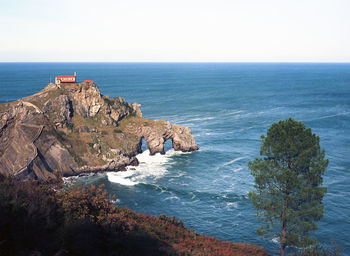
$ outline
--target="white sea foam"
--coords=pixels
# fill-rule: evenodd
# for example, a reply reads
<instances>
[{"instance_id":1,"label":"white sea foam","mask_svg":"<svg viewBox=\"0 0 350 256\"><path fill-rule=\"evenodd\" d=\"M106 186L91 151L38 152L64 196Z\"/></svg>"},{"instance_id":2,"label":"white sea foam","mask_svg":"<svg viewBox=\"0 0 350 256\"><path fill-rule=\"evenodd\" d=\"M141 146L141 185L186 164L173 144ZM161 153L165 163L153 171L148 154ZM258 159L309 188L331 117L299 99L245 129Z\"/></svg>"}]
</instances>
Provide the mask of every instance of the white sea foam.
<instances>
[{"instance_id":1,"label":"white sea foam","mask_svg":"<svg viewBox=\"0 0 350 256\"><path fill-rule=\"evenodd\" d=\"M147 150L136 156L139 162L139 166L128 166L127 171L119 172L108 172L107 175L109 181L115 183L127 186L132 186L136 185L140 183L152 183L152 181L156 180L164 176L167 171L166 169L166 165L169 161L171 156L184 153L176 151L173 149L170 150L166 152L166 154L162 155L158 153L152 156L149 154L149 150Z\"/></svg>"},{"instance_id":2,"label":"white sea foam","mask_svg":"<svg viewBox=\"0 0 350 256\"><path fill-rule=\"evenodd\" d=\"M71 186L69 185L74 185L77 181L78 180L82 180L86 179L86 182L87 180L89 184L95 182L93 181L99 179L105 174L101 173L85 173L74 176L64 177L62 178L63 180L64 185Z\"/></svg>"},{"instance_id":3,"label":"white sea foam","mask_svg":"<svg viewBox=\"0 0 350 256\"><path fill-rule=\"evenodd\" d=\"M244 169L242 168L237 168L232 171L235 173L236 173Z\"/></svg>"},{"instance_id":4,"label":"white sea foam","mask_svg":"<svg viewBox=\"0 0 350 256\"><path fill-rule=\"evenodd\" d=\"M107 175L109 181L114 183L118 183L122 185L129 186L133 186L137 184L138 184L138 182L132 181L133 176L132 178L133 173L130 171L127 171L123 172L108 172Z\"/></svg>"},{"instance_id":5,"label":"white sea foam","mask_svg":"<svg viewBox=\"0 0 350 256\"><path fill-rule=\"evenodd\" d=\"M342 113L341 113L330 115L319 117L320 118L311 119L311 121L323 119L335 117L340 116L346 115L350 113L350 112L344 112Z\"/></svg>"},{"instance_id":6,"label":"white sea foam","mask_svg":"<svg viewBox=\"0 0 350 256\"><path fill-rule=\"evenodd\" d=\"M206 136L217 135L221 133L210 132L206 132L205 134Z\"/></svg>"},{"instance_id":7,"label":"white sea foam","mask_svg":"<svg viewBox=\"0 0 350 256\"><path fill-rule=\"evenodd\" d=\"M272 243L273 242L277 244L281 243L278 241L280 241L279 237L276 237L272 239Z\"/></svg>"},{"instance_id":8,"label":"white sea foam","mask_svg":"<svg viewBox=\"0 0 350 256\"><path fill-rule=\"evenodd\" d=\"M223 114L224 116L235 115L246 111L242 110L233 110L235 111L230 111L226 113Z\"/></svg>"},{"instance_id":9,"label":"white sea foam","mask_svg":"<svg viewBox=\"0 0 350 256\"><path fill-rule=\"evenodd\" d=\"M181 172L181 171L177 173L172 176L172 177L177 178L179 178L186 175L188 173L184 172Z\"/></svg>"},{"instance_id":10,"label":"white sea foam","mask_svg":"<svg viewBox=\"0 0 350 256\"><path fill-rule=\"evenodd\" d=\"M245 157L240 157L236 158L230 161L223 164L223 166L224 166L230 165L242 159L247 158Z\"/></svg>"},{"instance_id":11,"label":"white sea foam","mask_svg":"<svg viewBox=\"0 0 350 256\"><path fill-rule=\"evenodd\" d=\"M180 200L179 197L175 196L171 196L166 198L162 201L166 201L170 200L170 201L175 199L176 200Z\"/></svg>"},{"instance_id":12,"label":"white sea foam","mask_svg":"<svg viewBox=\"0 0 350 256\"><path fill-rule=\"evenodd\" d=\"M195 121L202 121L215 119L215 117L204 117L200 118L195 118L187 120L188 122Z\"/></svg>"},{"instance_id":13,"label":"white sea foam","mask_svg":"<svg viewBox=\"0 0 350 256\"><path fill-rule=\"evenodd\" d=\"M231 207L236 208L238 207L238 203L236 202L228 202L227 205L227 207Z\"/></svg>"}]
</instances>

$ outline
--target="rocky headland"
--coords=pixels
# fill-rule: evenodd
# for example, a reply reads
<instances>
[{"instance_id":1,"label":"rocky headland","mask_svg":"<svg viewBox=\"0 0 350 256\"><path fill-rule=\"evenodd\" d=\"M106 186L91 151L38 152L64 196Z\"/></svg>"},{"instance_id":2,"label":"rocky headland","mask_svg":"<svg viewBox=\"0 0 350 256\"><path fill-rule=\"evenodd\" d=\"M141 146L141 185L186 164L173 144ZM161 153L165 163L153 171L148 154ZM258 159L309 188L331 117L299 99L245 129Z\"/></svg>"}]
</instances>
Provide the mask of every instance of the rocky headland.
<instances>
[{"instance_id":1,"label":"rocky headland","mask_svg":"<svg viewBox=\"0 0 350 256\"><path fill-rule=\"evenodd\" d=\"M139 103L127 103L122 97L110 98L103 95L95 84L84 83L56 84L51 83L38 93L18 100L14 102L0 104L0 173L8 176L45 181L58 181L63 176L69 176L92 172L124 170L127 165L138 165L136 155L141 152L142 137L144 138L152 155L158 153L164 154L164 142L171 139L174 150L186 152L198 150L198 147L189 128L161 120L150 120L143 118Z\"/></svg>"}]
</instances>

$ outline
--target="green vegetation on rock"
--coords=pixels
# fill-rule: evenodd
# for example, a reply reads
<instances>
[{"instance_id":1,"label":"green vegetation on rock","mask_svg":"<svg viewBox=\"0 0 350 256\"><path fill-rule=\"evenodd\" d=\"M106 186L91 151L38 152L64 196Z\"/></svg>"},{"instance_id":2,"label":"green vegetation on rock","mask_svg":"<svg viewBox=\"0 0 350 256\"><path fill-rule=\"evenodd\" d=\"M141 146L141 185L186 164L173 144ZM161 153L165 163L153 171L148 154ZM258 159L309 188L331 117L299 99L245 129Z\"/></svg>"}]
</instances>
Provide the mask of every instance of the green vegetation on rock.
<instances>
[{"instance_id":1,"label":"green vegetation on rock","mask_svg":"<svg viewBox=\"0 0 350 256\"><path fill-rule=\"evenodd\" d=\"M123 133L123 131L119 129L114 129L113 132L116 133Z\"/></svg>"}]
</instances>

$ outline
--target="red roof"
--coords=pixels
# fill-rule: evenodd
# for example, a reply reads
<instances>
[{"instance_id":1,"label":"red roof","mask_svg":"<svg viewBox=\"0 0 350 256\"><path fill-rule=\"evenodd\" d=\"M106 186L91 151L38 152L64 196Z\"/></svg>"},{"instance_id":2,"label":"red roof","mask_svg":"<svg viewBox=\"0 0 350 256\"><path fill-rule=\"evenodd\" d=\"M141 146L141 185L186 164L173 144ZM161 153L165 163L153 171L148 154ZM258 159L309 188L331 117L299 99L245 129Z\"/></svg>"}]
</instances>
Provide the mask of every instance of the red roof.
<instances>
[{"instance_id":1,"label":"red roof","mask_svg":"<svg viewBox=\"0 0 350 256\"><path fill-rule=\"evenodd\" d=\"M71 75L63 75L55 77L58 78L63 78L74 77L74 78L77 76Z\"/></svg>"},{"instance_id":2,"label":"red roof","mask_svg":"<svg viewBox=\"0 0 350 256\"><path fill-rule=\"evenodd\" d=\"M94 81L90 80L85 80L84 83L94 83Z\"/></svg>"}]
</instances>

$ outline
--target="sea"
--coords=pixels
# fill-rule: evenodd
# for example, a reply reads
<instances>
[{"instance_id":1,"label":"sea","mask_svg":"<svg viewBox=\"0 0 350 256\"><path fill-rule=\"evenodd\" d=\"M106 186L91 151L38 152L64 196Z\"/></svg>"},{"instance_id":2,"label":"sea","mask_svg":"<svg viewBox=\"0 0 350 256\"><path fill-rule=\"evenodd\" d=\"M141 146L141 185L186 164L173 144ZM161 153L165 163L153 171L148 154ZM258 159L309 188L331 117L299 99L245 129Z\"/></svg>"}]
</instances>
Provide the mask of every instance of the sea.
<instances>
[{"instance_id":1,"label":"sea","mask_svg":"<svg viewBox=\"0 0 350 256\"><path fill-rule=\"evenodd\" d=\"M324 176L324 185L329 188L324 200L324 216L318 223L318 230L311 234L323 244L330 245L333 241L344 250L344 255L350 255L350 63L344 63L0 63L0 102L9 102L38 92L58 75L77 73L79 81L87 79L94 80L103 94L112 97L122 96L129 102L139 102L145 119L164 120L190 127L200 150L192 153L179 153L171 149L171 141L166 142L166 155L150 156L146 143L142 145L143 151L138 157L140 165L134 169L129 168L126 172L112 172L73 179L72 183L95 184L104 183L109 193L117 196L115 204L142 213L156 216L163 214L183 219L186 227L202 234L233 242L247 242L263 246L274 255L279 252L275 237L260 238L255 232L261 223L256 219L255 210L246 194L253 189L254 181L247 166L248 162L259 156L260 138L273 123L291 117L302 122L320 137L320 143L330 162Z\"/></svg>"}]
</instances>

